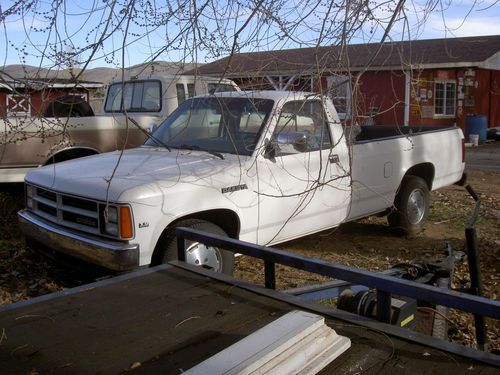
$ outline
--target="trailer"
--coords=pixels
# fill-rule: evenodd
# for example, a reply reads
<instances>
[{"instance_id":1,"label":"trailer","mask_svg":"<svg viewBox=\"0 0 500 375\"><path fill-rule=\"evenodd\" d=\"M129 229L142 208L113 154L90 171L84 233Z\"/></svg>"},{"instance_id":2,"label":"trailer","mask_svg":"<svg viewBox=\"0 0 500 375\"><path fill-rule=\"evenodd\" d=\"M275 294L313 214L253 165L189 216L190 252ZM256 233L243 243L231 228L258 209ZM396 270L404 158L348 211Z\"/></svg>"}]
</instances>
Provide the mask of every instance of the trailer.
<instances>
[{"instance_id":1,"label":"trailer","mask_svg":"<svg viewBox=\"0 0 500 375\"><path fill-rule=\"evenodd\" d=\"M142 374L174 374L184 372L205 361L290 312L298 309L324 317L325 323L337 333L350 339L351 347L324 368L321 374L366 373L396 374L411 373L445 373L460 372L490 374L498 373L500 357L487 351L481 351L440 340L388 323L387 306L392 293L427 299L438 304L460 309L473 313L500 319L500 302L417 283L410 281L308 258L191 229L178 229L179 253L184 254L185 240L192 240L262 259L265 265L265 285L261 286L188 264L181 260L125 274L72 289L5 306L0 309L0 359L3 374L119 374L128 372ZM379 321L309 301L296 295L275 290L275 264L281 264L376 288Z\"/></svg>"}]
</instances>

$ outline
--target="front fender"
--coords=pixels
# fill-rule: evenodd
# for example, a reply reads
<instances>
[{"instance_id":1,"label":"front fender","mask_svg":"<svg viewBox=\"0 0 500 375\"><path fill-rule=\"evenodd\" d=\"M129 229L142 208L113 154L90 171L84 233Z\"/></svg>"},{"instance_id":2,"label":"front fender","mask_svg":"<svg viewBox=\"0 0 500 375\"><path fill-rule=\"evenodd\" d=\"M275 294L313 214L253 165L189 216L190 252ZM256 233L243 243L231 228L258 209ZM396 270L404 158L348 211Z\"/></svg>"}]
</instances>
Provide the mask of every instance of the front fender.
<instances>
[{"instance_id":1,"label":"front fender","mask_svg":"<svg viewBox=\"0 0 500 375\"><path fill-rule=\"evenodd\" d=\"M183 184L179 183L175 192L170 192L138 200L132 203L135 226L136 240L140 245L141 252L140 257L140 265L149 264L158 240L165 229L184 219L191 218L197 218L212 222L226 229L221 223L222 218L216 215L226 214L231 215L228 221L237 228L227 231L234 237L238 237L241 217L241 208L236 204L234 199L229 199L218 189L198 186L194 191L191 184ZM184 189L180 189L180 185L186 185ZM231 222L237 220L237 225Z\"/></svg>"}]
</instances>

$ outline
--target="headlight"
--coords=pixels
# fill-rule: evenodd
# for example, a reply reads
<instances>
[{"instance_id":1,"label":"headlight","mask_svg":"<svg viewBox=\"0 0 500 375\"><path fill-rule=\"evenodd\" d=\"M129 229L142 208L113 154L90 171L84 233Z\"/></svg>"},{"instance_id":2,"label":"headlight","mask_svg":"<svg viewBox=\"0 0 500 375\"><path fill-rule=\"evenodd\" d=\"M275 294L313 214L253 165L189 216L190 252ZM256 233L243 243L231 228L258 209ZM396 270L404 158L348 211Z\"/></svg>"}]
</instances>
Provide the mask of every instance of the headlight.
<instances>
[{"instance_id":1,"label":"headlight","mask_svg":"<svg viewBox=\"0 0 500 375\"><path fill-rule=\"evenodd\" d=\"M118 222L118 208L115 206L110 206L108 205L105 210L105 216L106 222L117 224Z\"/></svg>"},{"instance_id":2,"label":"headlight","mask_svg":"<svg viewBox=\"0 0 500 375\"><path fill-rule=\"evenodd\" d=\"M32 198L34 190L34 187L31 185L26 184L26 193L27 197Z\"/></svg>"},{"instance_id":3,"label":"headlight","mask_svg":"<svg viewBox=\"0 0 500 375\"><path fill-rule=\"evenodd\" d=\"M33 209L33 199L32 199L34 191L34 187L31 185L26 184L26 207L30 209Z\"/></svg>"},{"instance_id":4,"label":"headlight","mask_svg":"<svg viewBox=\"0 0 500 375\"><path fill-rule=\"evenodd\" d=\"M103 232L106 234L123 239L129 239L133 238L133 219L130 206L123 206L111 205L103 205L103 215L104 219Z\"/></svg>"}]
</instances>

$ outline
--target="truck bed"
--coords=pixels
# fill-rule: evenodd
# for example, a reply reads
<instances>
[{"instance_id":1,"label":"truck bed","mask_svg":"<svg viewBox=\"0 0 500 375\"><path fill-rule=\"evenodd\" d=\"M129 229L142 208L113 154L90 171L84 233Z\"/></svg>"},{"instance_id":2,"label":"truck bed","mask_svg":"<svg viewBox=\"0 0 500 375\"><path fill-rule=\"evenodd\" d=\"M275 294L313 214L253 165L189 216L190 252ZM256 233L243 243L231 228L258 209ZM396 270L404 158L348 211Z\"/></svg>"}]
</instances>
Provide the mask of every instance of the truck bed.
<instances>
[{"instance_id":1,"label":"truck bed","mask_svg":"<svg viewBox=\"0 0 500 375\"><path fill-rule=\"evenodd\" d=\"M425 133L437 131L450 130L457 129L453 126L424 126L420 127L412 126L407 126L375 125L373 126L361 126L361 132L356 135L355 142L356 143L364 142L388 138Z\"/></svg>"},{"instance_id":2,"label":"truck bed","mask_svg":"<svg viewBox=\"0 0 500 375\"><path fill-rule=\"evenodd\" d=\"M462 143L463 134L458 127L414 127L378 126L362 126L361 130L352 146L352 156L351 163L352 183L351 206L347 221L357 219L382 212L393 208L395 196L406 174L413 174L412 169L419 177L425 177L430 191L454 184L462 178L464 166ZM446 149L446 158L442 157L442 151Z\"/></svg>"},{"instance_id":3,"label":"truck bed","mask_svg":"<svg viewBox=\"0 0 500 375\"><path fill-rule=\"evenodd\" d=\"M35 371L41 374L118 374L128 371L140 374L176 374L188 369L297 307L308 308L296 298L274 291L261 289L222 275L214 274L186 265L163 265L152 269L147 269L66 291L7 306L0 309L0 360L3 374L17 374ZM396 338L372 329L341 321L324 314L328 325L352 340L352 347L320 373L325 374L339 374L364 371L383 374L424 373L450 373L457 371L471 373L494 374L498 369L471 360Z\"/></svg>"}]
</instances>

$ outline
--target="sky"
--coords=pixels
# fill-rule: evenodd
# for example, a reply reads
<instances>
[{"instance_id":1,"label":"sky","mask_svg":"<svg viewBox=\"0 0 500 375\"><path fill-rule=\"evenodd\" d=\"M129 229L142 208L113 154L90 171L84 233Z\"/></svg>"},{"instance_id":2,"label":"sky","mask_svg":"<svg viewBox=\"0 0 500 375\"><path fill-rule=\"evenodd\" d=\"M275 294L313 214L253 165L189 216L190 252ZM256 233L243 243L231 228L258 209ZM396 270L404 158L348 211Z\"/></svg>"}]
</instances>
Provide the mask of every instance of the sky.
<instances>
[{"instance_id":1,"label":"sky","mask_svg":"<svg viewBox=\"0 0 500 375\"><path fill-rule=\"evenodd\" d=\"M0 0L0 66L19 63L50 68L65 67L70 64L81 67L88 61L87 68L107 66L130 66L154 59L162 60L206 63L226 56L232 52L256 51L334 44L339 42L338 36L345 26L352 31L349 35L349 43L379 42L394 13L397 0L370 0L370 13L349 13L347 18L339 0L332 3L315 0L248 0L239 3L233 0L169 1L170 8L161 1L151 3L147 0L135 2L136 8L129 6L135 0L92 0L85 2L78 0L32 0L23 2L30 7L16 7L16 1ZM500 2L496 0L414 0L405 2L404 17L397 18L388 35L389 40L423 39L486 35L500 35ZM237 44L233 50L234 34L238 33ZM261 11L256 11L255 3L262 3ZM196 29L193 33L193 18L198 21ZM57 20L53 24L49 22L52 15ZM149 4L155 4L158 8L152 9ZM365 15L367 22L360 22ZM353 4L365 2L353 0Z\"/></svg>"},{"instance_id":2,"label":"sky","mask_svg":"<svg viewBox=\"0 0 500 375\"><path fill-rule=\"evenodd\" d=\"M432 14L424 30L420 36L421 39L426 39L448 37L459 37L489 35L500 35L500 2L496 1L450 1L450 6L442 6L442 10Z\"/></svg>"}]
</instances>

